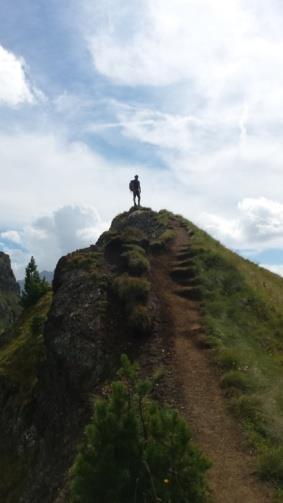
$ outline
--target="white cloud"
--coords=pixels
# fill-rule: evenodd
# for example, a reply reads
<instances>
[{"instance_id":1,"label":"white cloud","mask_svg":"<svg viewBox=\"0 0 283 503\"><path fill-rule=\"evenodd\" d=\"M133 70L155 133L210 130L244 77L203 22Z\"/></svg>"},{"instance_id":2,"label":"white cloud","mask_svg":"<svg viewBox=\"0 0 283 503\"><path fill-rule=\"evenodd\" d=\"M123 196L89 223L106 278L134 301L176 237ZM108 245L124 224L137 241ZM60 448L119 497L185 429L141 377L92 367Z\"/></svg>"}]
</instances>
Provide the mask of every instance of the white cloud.
<instances>
[{"instance_id":1,"label":"white cloud","mask_svg":"<svg viewBox=\"0 0 283 503\"><path fill-rule=\"evenodd\" d=\"M236 246L243 249L247 247L252 247L258 251L274 247L283 247L283 204L263 197L257 198L246 198L238 203L238 212L235 218L230 219L212 214L202 214L201 219L204 227L219 239L231 246Z\"/></svg>"},{"instance_id":2,"label":"white cloud","mask_svg":"<svg viewBox=\"0 0 283 503\"><path fill-rule=\"evenodd\" d=\"M220 114L231 109L231 103L244 107L246 119L250 116L272 112L282 119L282 111L277 102L282 101L283 69L282 65L283 39L279 26L283 19L283 10L277 1L248 3L244 0L189 0L143 0L128 2L121 0L99 0L95 2L84 0L84 31L96 69L115 82L126 85L167 86L186 81L189 92L186 101L191 99L190 92L196 88L203 105ZM186 109L188 103L182 103Z\"/></svg>"},{"instance_id":3,"label":"white cloud","mask_svg":"<svg viewBox=\"0 0 283 503\"><path fill-rule=\"evenodd\" d=\"M283 204L262 197L257 199L249 198L245 199L239 203L239 209L245 217L247 232L259 239L263 239L265 240L271 237L282 237L283 241Z\"/></svg>"},{"instance_id":4,"label":"white cloud","mask_svg":"<svg viewBox=\"0 0 283 503\"><path fill-rule=\"evenodd\" d=\"M0 237L3 239L10 241L14 243L19 244L21 243L21 237L19 232L14 230L9 230L11 231L5 231L0 233Z\"/></svg>"},{"instance_id":5,"label":"white cloud","mask_svg":"<svg viewBox=\"0 0 283 503\"><path fill-rule=\"evenodd\" d=\"M57 135L27 134L0 135L0 165L5 168L1 174L0 195L0 227L13 229L27 225L37 217L51 213L57 207L73 205L80 205L94 206L107 222L121 211L130 206L132 202L128 186L129 181L136 173L140 174L143 192L143 203L146 207L151 205L156 208L165 207L169 200L176 211L185 211L188 206L187 189L177 181L174 172L167 172L165 177L163 170L136 164L120 164L115 161L108 160L81 142L67 142L57 131Z\"/></svg>"},{"instance_id":6,"label":"white cloud","mask_svg":"<svg viewBox=\"0 0 283 503\"><path fill-rule=\"evenodd\" d=\"M64 206L51 214L37 219L29 225L24 226L20 231L17 232L22 249L14 249L10 246L4 246L4 250L11 255L13 267L17 276L22 277L24 273L24 269L31 256L35 256L39 269L53 270L59 258L69 252L89 245L95 243L101 232L107 228L107 223L103 223L97 211L93 207L81 206ZM11 240L11 236L15 235L15 231L8 231L0 234L2 238Z\"/></svg>"},{"instance_id":7,"label":"white cloud","mask_svg":"<svg viewBox=\"0 0 283 503\"><path fill-rule=\"evenodd\" d=\"M73 205L94 205L106 221L130 205L128 181L136 172L141 176L144 204L155 208L166 207L184 215L206 228L226 243L239 248L253 245L266 248L275 242L282 244L282 224L281 219L283 156L282 144L283 120L283 36L282 32L283 10L278 0L247 2L243 0L133 0L129 3L122 0L74 0L82 14L75 17L76 26L80 24L96 70L111 81L104 86L105 80L97 78L93 105L86 99L66 91L53 100L51 108L71 138L91 132L104 137L103 147L110 145L108 153L103 156L82 142L67 142L57 124L53 124L52 134L0 134L0 163L2 167L0 191L0 228L18 229L29 225L41 215L51 214L55 208ZM136 142L140 143L135 152L144 151L148 166L119 161L130 152L131 160ZM35 242L44 242L52 231L43 224L39 227L29 226ZM91 239L96 232L92 225L86 225L76 230L78 239ZM18 60L26 88L32 94L22 61ZM106 123L93 123L88 127L85 121L93 122L92 117L105 117ZM162 161L163 170L154 165L157 154ZM121 103L108 99L108 93L119 97ZM52 225L49 218L45 225Z\"/></svg>"},{"instance_id":8,"label":"white cloud","mask_svg":"<svg viewBox=\"0 0 283 503\"><path fill-rule=\"evenodd\" d=\"M11 106L16 106L25 102L28 103L33 103L35 99L34 93L28 80L26 73L26 66L24 60L16 56L11 52L5 49L0 44L0 105L3 104Z\"/></svg>"},{"instance_id":9,"label":"white cloud","mask_svg":"<svg viewBox=\"0 0 283 503\"><path fill-rule=\"evenodd\" d=\"M199 79L203 86L212 90L223 86L221 82L236 73L238 60L242 52L246 31L251 28L252 21L248 13L242 10L239 2L235 0L213 2L209 0L177 0L173 3L169 0L144 0L126 4L122 0L102 1L95 4L87 2L89 21L89 43L96 68L105 75L121 83L132 85L142 84L157 85L168 85L191 77ZM207 78L210 73L210 86ZM96 20L95 29L92 21Z\"/></svg>"},{"instance_id":10,"label":"white cloud","mask_svg":"<svg viewBox=\"0 0 283 503\"><path fill-rule=\"evenodd\" d=\"M26 134L0 135L0 165L5 168L1 174L0 197L0 226L6 230L0 236L15 241L18 236L21 246L27 248L27 253L6 246L6 251L11 253L17 274L22 274L23 268L32 253L36 256L42 269L49 269L66 252L96 240L98 232L105 228L116 214L129 208L132 204L132 196L128 188L129 181L137 172L140 176L142 185L142 204L158 209L169 206L177 212L184 212L188 206L187 191L177 181L173 173L169 173L165 177L162 170L136 165L119 165L116 161L110 162L80 142L66 142L58 133L56 138L52 135L35 134ZM102 221L92 212L90 217L89 208L95 208ZM63 208L53 214L55 207Z\"/></svg>"},{"instance_id":11,"label":"white cloud","mask_svg":"<svg viewBox=\"0 0 283 503\"><path fill-rule=\"evenodd\" d=\"M177 149L199 153L223 150L224 146L232 144L251 150L250 140L256 139L260 148L259 157L266 143L281 143L283 114L281 105L283 97L283 35L279 28L283 20L283 10L278 1L263 2L259 0L250 4L243 0L220 0L216 2L211 0L143 0L128 2L121 0L95 1L83 0L83 30L97 70L114 82L135 87L144 85L151 89L155 86L160 89L161 98L154 100L162 104L163 111L146 107L128 109L123 117L118 109L118 120L124 128L124 134L160 147ZM170 113L163 113L166 108L170 109ZM196 123L200 126L194 131ZM167 86L163 92L162 87Z\"/></svg>"}]
</instances>

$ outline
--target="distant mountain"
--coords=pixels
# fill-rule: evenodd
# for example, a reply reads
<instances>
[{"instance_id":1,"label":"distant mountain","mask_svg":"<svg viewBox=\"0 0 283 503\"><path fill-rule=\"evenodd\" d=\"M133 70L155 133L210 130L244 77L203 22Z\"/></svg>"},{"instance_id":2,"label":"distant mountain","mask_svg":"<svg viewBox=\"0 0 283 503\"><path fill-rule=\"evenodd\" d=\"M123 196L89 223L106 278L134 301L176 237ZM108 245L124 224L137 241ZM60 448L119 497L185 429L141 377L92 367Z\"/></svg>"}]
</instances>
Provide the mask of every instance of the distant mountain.
<instances>
[{"instance_id":1,"label":"distant mountain","mask_svg":"<svg viewBox=\"0 0 283 503\"><path fill-rule=\"evenodd\" d=\"M45 278L48 283L51 284L52 284L54 273L53 271L47 271L45 270L39 273L41 278ZM24 286L24 279L20 280L18 282L21 292L23 290Z\"/></svg>"},{"instance_id":2,"label":"distant mountain","mask_svg":"<svg viewBox=\"0 0 283 503\"><path fill-rule=\"evenodd\" d=\"M53 280L54 272L55 271L47 271L45 270L39 273L41 278L45 278L47 282L51 284Z\"/></svg>"}]
</instances>

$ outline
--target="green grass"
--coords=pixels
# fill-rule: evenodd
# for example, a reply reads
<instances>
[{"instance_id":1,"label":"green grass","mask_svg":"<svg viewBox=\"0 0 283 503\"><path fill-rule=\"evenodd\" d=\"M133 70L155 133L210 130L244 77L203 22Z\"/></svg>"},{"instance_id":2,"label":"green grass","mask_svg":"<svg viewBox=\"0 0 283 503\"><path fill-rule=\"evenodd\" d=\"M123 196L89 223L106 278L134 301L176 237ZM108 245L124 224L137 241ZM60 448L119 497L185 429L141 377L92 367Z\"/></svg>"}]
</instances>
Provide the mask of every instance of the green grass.
<instances>
[{"instance_id":1,"label":"green grass","mask_svg":"<svg viewBox=\"0 0 283 503\"><path fill-rule=\"evenodd\" d=\"M139 276L149 272L150 266L149 262L145 255L144 250L141 248L140 251L136 249L141 247L135 247L136 248L131 248L126 252L124 252L121 256L125 263L127 269L130 274Z\"/></svg>"},{"instance_id":2,"label":"green grass","mask_svg":"<svg viewBox=\"0 0 283 503\"><path fill-rule=\"evenodd\" d=\"M159 211L155 218L158 223L159 224L164 226L168 228L169 227L172 225L172 213L171 213L164 209L163 209Z\"/></svg>"},{"instance_id":3,"label":"green grass","mask_svg":"<svg viewBox=\"0 0 283 503\"><path fill-rule=\"evenodd\" d=\"M125 229L121 234L121 238L123 242L128 243L138 243L142 241L146 237L143 231L137 228L128 226Z\"/></svg>"},{"instance_id":4,"label":"green grass","mask_svg":"<svg viewBox=\"0 0 283 503\"><path fill-rule=\"evenodd\" d=\"M20 314L21 310L20 302L20 298L16 294L10 293L4 293L6 294L0 292L1 315L0 322L0 334L10 327L11 323L11 314L9 313L14 313L15 320Z\"/></svg>"},{"instance_id":5,"label":"green grass","mask_svg":"<svg viewBox=\"0 0 283 503\"><path fill-rule=\"evenodd\" d=\"M137 302L145 303L148 298L150 288L150 284L145 278L131 277L127 274L123 274L115 279L113 283L113 289L120 301L126 305L130 305Z\"/></svg>"},{"instance_id":6,"label":"green grass","mask_svg":"<svg viewBox=\"0 0 283 503\"><path fill-rule=\"evenodd\" d=\"M160 235L159 239L162 243L166 244L174 239L176 235L176 233L175 231L171 229L167 229Z\"/></svg>"},{"instance_id":7,"label":"green grass","mask_svg":"<svg viewBox=\"0 0 283 503\"><path fill-rule=\"evenodd\" d=\"M38 301L36 305L24 310L15 329L14 337L9 344L0 349L0 379L6 381L13 386L14 398L15 404L21 407L30 402L37 382L37 376L38 370L45 357L45 353L42 332L44 322L46 319L52 300L52 292L49 291ZM25 454L22 454L10 446L10 448L1 448L0 459L0 501L7 503L17 503L22 495L23 488L27 478L32 459Z\"/></svg>"},{"instance_id":8,"label":"green grass","mask_svg":"<svg viewBox=\"0 0 283 503\"><path fill-rule=\"evenodd\" d=\"M133 335L142 336L146 336L150 334L152 329L152 320L149 311L147 307L142 305L137 305L133 307L128 318L128 326L131 331Z\"/></svg>"},{"instance_id":9,"label":"green grass","mask_svg":"<svg viewBox=\"0 0 283 503\"><path fill-rule=\"evenodd\" d=\"M84 252L81 251L72 253L65 257L64 268L68 271L81 269L87 272L95 272L97 265L97 254L88 250Z\"/></svg>"},{"instance_id":10,"label":"green grass","mask_svg":"<svg viewBox=\"0 0 283 503\"><path fill-rule=\"evenodd\" d=\"M277 480L283 487L283 446L275 447L267 449L261 454L260 461L260 473L263 479L272 481L273 480Z\"/></svg>"},{"instance_id":11,"label":"green grass","mask_svg":"<svg viewBox=\"0 0 283 503\"><path fill-rule=\"evenodd\" d=\"M49 291L40 299L36 305L24 311L20 319L17 327L15 336L9 344L0 349L0 375L15 385L19 391L19 400L28 399L32 392L37 381L37 370L45 355L42 332L39 328L39 318L43 324L49 310L52 298L52 292Z\"/></svg>"},{"instance_id":12,"label":"green grass","mask_svg":"<svg viewBox=\"0 0 283 503\"><path fill-rule=\"evenodd\" d=\"M208 340L212 348L214 358L222 373L222 385L230 398L231 410L242 423L247 433L248 440L259 454L259 472L262 477L272 480L283 487L283 464L278 453L283 451L283 279L232 252L190 223L182 219L182 223L186 222L188 231L194 231L191 238L192 248L192 263L195 268L203 294L202 307Z\"/></svg>"}]
</instances>

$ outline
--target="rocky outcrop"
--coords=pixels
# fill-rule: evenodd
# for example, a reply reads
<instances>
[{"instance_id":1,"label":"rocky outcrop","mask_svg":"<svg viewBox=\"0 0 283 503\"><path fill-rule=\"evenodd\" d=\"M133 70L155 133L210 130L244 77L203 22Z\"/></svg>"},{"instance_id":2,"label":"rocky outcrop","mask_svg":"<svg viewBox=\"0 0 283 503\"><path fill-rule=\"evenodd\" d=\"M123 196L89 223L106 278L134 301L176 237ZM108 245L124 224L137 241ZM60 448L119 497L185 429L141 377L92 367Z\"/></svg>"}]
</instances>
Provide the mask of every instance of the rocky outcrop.
<instances>
[{"instance_id":1,"label":"rocky outcrop","mask_svg":"<svg viewBox=\"0 0 283 503\"><path fill-rule=\"evenodd\" d=\"M53 283L53 300L44 331L45 362L40 364L38 372L38 382L31 398L22 405L16 392L5 388L4 420L0 425L0 441L11 458L19 452L26 461L27 470L21 480L20 498L10 498L8 503L54 503L65 486L69 468L72 464L78 443L92 411L92 396L101 392L105 383L112 379L119 365L122 351L136 357L146 366L150 366L152 361L159 362L166 357L161 336L156 328L158 321L158 305L155 292L151 291L150 266L151 256L156 248L166 250L168 236L164 235L168 227L165 213L158 214L148 209L141 209L124 213L115 218L109 231L103 234L96 245L70 254L60 260L55 271ZM144 334L135 323L136 312L144 324ZM131 269L139 263L143 267ZM151 336L147 335L150 327Z\"/></svg>"},{"instance_id":2,"label":"rocky outcrop","mask_svg":"<svg viewBox=\"0 0 283 503\"><path fill-rule=\"evenodd\" d=\"M10 256L0 251L0 329L6 328L13 323L16 319L20 311L19 302L20 289L13 272L11 266Z\"/></svg>"}]
</instances>

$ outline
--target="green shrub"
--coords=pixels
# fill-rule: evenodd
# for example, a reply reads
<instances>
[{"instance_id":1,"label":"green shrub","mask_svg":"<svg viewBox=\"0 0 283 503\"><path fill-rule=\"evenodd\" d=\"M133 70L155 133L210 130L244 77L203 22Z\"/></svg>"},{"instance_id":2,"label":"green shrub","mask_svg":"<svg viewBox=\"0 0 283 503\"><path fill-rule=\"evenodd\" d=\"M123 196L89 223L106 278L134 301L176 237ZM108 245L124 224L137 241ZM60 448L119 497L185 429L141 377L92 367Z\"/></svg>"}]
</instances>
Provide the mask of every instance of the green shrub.
<instances>
[{"instance_id":1,"label":"green shrub","mask_svg":"<svg viewBox=\"0 0 283 503\"><path fill-rule=\"evenodd\" d=\"M128 242L138 242L142 241L145 237L145 234L140 229L133 227L128 227L121 233L121 237L123 241Z\"/></svg>"},{"instance_id":2,"label":"green shrub","mask_svg":"<svg viewBox=\"0 0 283 503\"><path fill-rule=\"evenodd\" d=\"M166 210L164 209L162 210L160 210L156 216L156 221L161 225L163 225L167 227L170 225L170 221L172 218L172 214Z\"/></svg>"},{"instance_id":3,"label":"green shrub","mask_svg":"<svg viewBox=\"0 0 283 503\"><path fill-rule=\"evenodd\" d=\"M131 331L136 335L149 335L152 329L152 321L147 307L140 305L136 305L132 310L130 315L128 319L128 325Z\"/></svg>"},{"instance_id":4,"label":"green shrub","mask_svg":"<svg viewBox=\"0 0 283 503\"><path fill-rule=\"evenodd\" d=\"M232 388L243 391L248 391L253 389L254 388L254 384L250 376L246 373L242 371L238 370L229 370L231 371L225 373L222 377L221 382L223 388Z\"/></svg>"},{"instance_id":5,"label":"green shrub","mask_svg":"<svg viewBox=\"0 0 283 503\"><path fill-rule=\"evenodd\" d=\"M167 229L169 230L164 231L158 238L154 239L151 241L149 246L151 251L156 254L164 252L166 249L168 244L175 238L176 234L173 230Z\"/></svg>"},{"instance_id":6,"label":"green shrub","mask_svg":"<svg viewBox=\"0 0 283 503\"><path fill-rule=\"evenodd\" d=\"M173 240L175 238L176 234L176 232L172 230L169 229L165 231L160 235L159 240L164 243L166 243Z\"/></svg>"},{"instance_id":7,"label":"green shrub","mask_svg":"<svg viewBox=\"0 0 283 503\"><path fill-rule=\"evenodd\" d=\"M138 302L146 302L149 293L150 287L150 283L146 279L142 278L131 277L127 274L123 274L115 279L113 283L113 289L120 301L124 303L125 305L129 305Z\"/></svg>"},{"instance_id":8,"label":"green shrub","mask_svg":"<svg viewBox=\"0 0 283 503\"><path fill-rule=\"evenodd\" d=\"M283 445L271 448L266 448L260 458L259 463L259 473L262 479L266 480L275 481L282 485L283 483Z\"/></svg>"},{"instance_id":9,"label":"green shrub","mask_svg":"<svg viewBox=\"0 0 283 503\"><path fill-rule=\"evenodd\" d=\"M135 243L127 243L123 245L123 249L126 251L124 252L133 251L144 256L145 256L145 251L143 247Z\"/></svg>"},{"instance_id":10,"label":"green shrub","mask_svg":"<svg viewBox=\"0 0 283 503\"><path fill-rule=\"evenodd\" d=\"M257 396L249 395L241 395L240 397L231 401L231 407L233 411L238 418L246 421L248 420L252 422L259 427L262 422L263 424L263 415L261 411L260 405L260 401Z\"/></svg>"},{"instance_id":11,"label":"green shrub","mask_svg":"<svg viewBox=\"0 0 283 503\"><path fill-rule=\"evenodd\" d=\"M94 416L86 429L83 443L76 458L72 472L71 501L83 503L134 503L149 503L161 501L165 503L201 503L205 501L206 489L204 475L209 466L208 462L191 443L191 434L185 421L179 417L176 411L160 405L148 397L154 383L139 379L137 369L124 355L122 359L123 367L119 374L120 380L112 383L112 390L107 399L96 401Z\"/></svg>"},{"instance_id":12,"label":"green shrub","mask_svg":"<svg viewBox=\"0 0 283 503\"><path fill-rule=\"evenodd\" d=\"M222 347L217 349L216 353L218 362L221 367L226 370L235 369L239 367L240 367L241 363L238 352L235 349L231 348L224 348Z\"/></svg>"},{"instance_id":13,"label":"green shrub","mask_svg":"<svg viewBox=\"0 0 283 503\"><path fill-rule=\"evenodd\" d=\"M127 268L130 274L137 275L141 275L148 272L149 270L149 262L147 258L145 257L144 253L139 253L141 252L134 250L136 249L132 249L122 254L122 258L125 260Z\"/></svg>"},{"instance_id":14,"label":"green shrub","mask_svg":"<svg viewBox=\"0 0 283 503\"><path fill-rule=\"evenodd\" d=\"M87 271L95 271L97 263L96 262L96 253L92 252L76 252L71 254L67 257L65 266L66 270L70 270L81 269Z\"/></svg>"}]
</instances>

